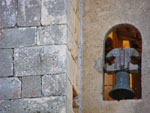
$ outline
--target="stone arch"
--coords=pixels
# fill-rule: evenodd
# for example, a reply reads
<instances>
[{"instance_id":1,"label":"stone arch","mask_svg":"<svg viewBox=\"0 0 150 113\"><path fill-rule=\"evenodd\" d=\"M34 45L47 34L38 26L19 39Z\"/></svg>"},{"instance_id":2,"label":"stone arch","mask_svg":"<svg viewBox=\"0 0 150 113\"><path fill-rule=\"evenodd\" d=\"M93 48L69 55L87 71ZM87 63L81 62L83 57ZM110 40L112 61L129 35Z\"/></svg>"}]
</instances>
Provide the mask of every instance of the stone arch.
<instances>
[{"instance_id":1,"label":"stone arch","mask_svg":"<svg viewBox=\"0 0 150 113\"><path fill-rule=\"evenodd\" d=\"M121 24L116 24L111 26L109 29L110 30L107 30L106 34L105 32L104 42L104 44L109 33L115 29L123 26L127 26L137 30L140 34L141 36L141 38L143 38L142 34L138 28L139 27L135 27L137 26L129 23L119 23Z\"/></svg>"}]
</instances>

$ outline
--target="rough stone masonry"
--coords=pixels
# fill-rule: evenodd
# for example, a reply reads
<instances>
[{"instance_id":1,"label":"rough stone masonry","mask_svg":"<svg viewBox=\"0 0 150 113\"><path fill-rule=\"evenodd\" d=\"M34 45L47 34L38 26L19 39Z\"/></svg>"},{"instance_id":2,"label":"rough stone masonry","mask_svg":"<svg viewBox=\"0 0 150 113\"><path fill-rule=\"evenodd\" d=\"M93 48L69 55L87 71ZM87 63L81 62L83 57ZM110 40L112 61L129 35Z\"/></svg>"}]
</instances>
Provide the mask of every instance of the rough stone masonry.
<instances>
[{"instance_id":1,"label":"rough stone masonry","mask_svg":"<svg viewBox=\"0 0 150 113\"><path fill-rule=\"evenodd\" d=\"M78 96L78 42L80 23L80 19L79 0L1 0L0 3L0 113L74 113L73 106L73 95Z\"/></svg>"}]
</instances>

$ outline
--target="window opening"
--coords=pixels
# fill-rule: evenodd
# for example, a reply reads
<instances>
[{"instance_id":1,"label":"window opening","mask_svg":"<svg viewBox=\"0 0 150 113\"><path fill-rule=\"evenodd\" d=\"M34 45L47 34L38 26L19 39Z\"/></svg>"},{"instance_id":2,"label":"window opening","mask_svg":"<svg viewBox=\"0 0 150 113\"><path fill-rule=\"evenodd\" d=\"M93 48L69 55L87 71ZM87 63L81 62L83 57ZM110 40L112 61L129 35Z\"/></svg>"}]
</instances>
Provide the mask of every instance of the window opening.
<instances>
[{"instance_id":1,"label":"window opening","mask_svg":"<svg viewBox=\"0 0 150 113\"><path fill-rule=\"evenodd\" d=\"M138 52L139 56L138 58L133 55L131 58L131 63L133 64L137 64L139 66L138 71L138 72L134 74L135 73L128 73L129 75L130 81L129 79L130 84L130 88L135 92L135 97L132 99L140 99L141 97L141 63L142 45L142 40L140 32L137 29L130 25L120 25L116 27L107 35L107 37L105 43L105 66L107 65L111 65L115 63L114 59L109 61L110 60L106 60L106 57L109 52L115 49L119 48L123 48L123 50L126 50L127 48L131 49L132 48L136 50ZM115 87L116 79L116 73L110 74L106 72L104 72L104 100L115 100L110 97L110 91ZM126 61L122 61L125 62L126 64ZM124 59L126 59L125 57Z\"/></svg>"}]
</instances>

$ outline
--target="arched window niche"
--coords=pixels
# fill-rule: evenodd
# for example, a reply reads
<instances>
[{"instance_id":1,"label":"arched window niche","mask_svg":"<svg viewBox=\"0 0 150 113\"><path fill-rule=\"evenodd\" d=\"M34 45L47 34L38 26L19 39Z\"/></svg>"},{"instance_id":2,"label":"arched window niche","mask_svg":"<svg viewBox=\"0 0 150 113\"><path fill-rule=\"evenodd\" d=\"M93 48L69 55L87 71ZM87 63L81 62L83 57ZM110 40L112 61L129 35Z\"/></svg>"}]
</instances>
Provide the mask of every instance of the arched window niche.
<instances>
[{"instance_id":1,"label":"arched window niche","mask_svg":"<svg viewBox=\"0 0 150 113\"><path fill-rule=\"evenodd\" d=\"M139 54L139 58L137 59L133 57L131 59L132 64L137 64L139 67L138 72L133 74L134 73L129 73L130 83L130 87L135 93L135 97L131 99L141 99L141 64L142 57L141 59L142 53L142 39L141 34L137 28L132 25L128 24L120 24L115 26L110 30L108 32L105 38L105 46L104 50L105 54L104 55L105 58L104 62L104 66L110 65L114 64L115 61L114 60L110 62L111 61L107 61L106 57L108 53L114 49L119 48L134 48ZM112 98L111 98L109 94L111 90L115 87L116 78L116 74L114 73L111 74L104 71L104 100L116 100Z\"/></svg>"}]
</instances>

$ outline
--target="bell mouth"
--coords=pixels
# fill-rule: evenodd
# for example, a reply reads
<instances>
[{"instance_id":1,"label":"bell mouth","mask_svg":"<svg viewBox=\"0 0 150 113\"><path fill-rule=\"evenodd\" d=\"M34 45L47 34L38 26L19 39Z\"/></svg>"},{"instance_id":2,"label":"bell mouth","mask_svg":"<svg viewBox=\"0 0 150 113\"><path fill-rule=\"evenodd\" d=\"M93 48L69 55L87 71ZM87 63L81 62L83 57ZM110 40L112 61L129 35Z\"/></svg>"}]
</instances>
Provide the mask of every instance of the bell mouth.
<instances>
[{"instance_id":1,"label":"bell mouth","mask_svg":"<svg viewBox=\"0 0 150 113\"><path fill-rule=\"evenodd\" d=\"M135 92L130 89L125 89L121 88L117 89L119 88L114 88L109 92L109 96L114 99L117 100L129 99L133 99L136 95Z\"/></svg>"}]
</instances>

